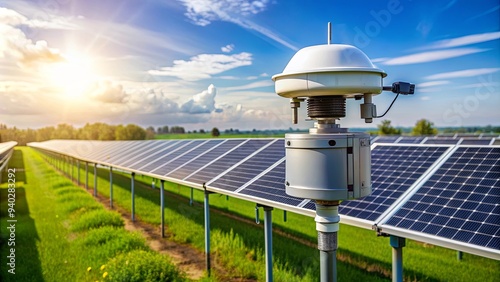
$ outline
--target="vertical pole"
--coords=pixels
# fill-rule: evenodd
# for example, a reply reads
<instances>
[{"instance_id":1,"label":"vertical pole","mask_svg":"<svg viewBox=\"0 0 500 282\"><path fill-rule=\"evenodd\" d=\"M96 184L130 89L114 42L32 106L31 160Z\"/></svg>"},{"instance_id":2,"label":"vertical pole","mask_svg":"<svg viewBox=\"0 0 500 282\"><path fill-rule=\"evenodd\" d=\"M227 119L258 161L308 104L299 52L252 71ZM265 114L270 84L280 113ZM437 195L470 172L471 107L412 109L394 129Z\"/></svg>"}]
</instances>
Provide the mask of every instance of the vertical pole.
<instances>
[{"instance_id":1,"label":"vertical pole","mask_svg":"<svg viewBox=\"0 0 500 282\"><path fill-rule=\"evenodd\" d=\"M133 171L131 174L131 220L134 221L135 221L135 174Z\"/></svg>"},{"instance_id":2,"label":"vertical pole","mask_svg":"<svg viewBox=\"0 0 500 282\"><path fill-rule=\"evenodd\" d=\"M88 162L85 162L85 188L87 191L88 187Z\"/></svg>"},{"instance_id":3,"label":"vertical pole","mask_svg":"<svg viewBox=\"0 0 500 282\"><path fill-rule=\"evenodd\" d=\"M160 197L161 215L161 235L163 239L165 237L165 233L164 214L164 180L160 180Z\"/></svg>"},{"instance_id":4,"label":"vertical pole","mask_svg":"<svg viewBox=\"0 0 500 282\"><path fill-rule=\"evenodd\" d=\"M191 189L190 192L190 198L189 205L192 206L194 201L193 198L193 188L189 188Z\"/></svg>"},{"instance_id":5,"label":"vertical pole","mask_svg":"<svg viewBox=\"0 0 500 282\"><path fill-rule=\"evenodd\" d=\"M272 282L273 280L273 271L272 248L272 212L273 208L271 207L264 206L265 215L264 216L264 222L265 244L265 249L266 257L265 255L266 273L266 282Z\"/></svg>"},{"instance_id":6,"label":"vertical pole","mask_svg":"<svg viewBox=\"0 0 500 282\"><path fill-rule=\"evenodd\" d=\"M94 163L94 197L97 197L97 176L98 178L97 173L97 163Z\"/></svg>"},{"instance_id":7,"label":"vertical pole","mask_svg":"<svg viewBox=\"0 0 500 282\"><path fill-rule=\"evenodd\" d=\"M113 176L112 167L110 167L109 172L110 191L110 208L113 208Z\"/></svg>"},{"instance_id":8,"label":"vertical pole","mask_svg":"<svg viewBox=\"0 0 500 282\"><path fill-rule=\"evenodd\" d=\"M209 192L205 190L204 197L204 213L205 235L205 244L206 266L207 274L210 278L211 267L210 262L210 219L209 198Z\"/></svg>"},{"instance_id":9,"label":"vertical pole","mask_svg":"<svg viewBox=\"0 0 500 282\"><path fill-rule=\"evenodd\" d=\"M391 235L390 238L390 244L392 248L392 281L395 282L402 282L403 280L403 255L402 251L404 246L405 246L405 238L403 238L396 236Z\"/></svg>"},{"instance_id":10,"label":"vertical pole","mask_svg":"<svg viewBox=\"0 0 500 282\"><path fill-rule=\"evenodd\" d=\"M460 261L462 260L463 256L463 252L461 251L457 251L457 260Z\"/></svg>"},{"instance_id":11,"label":"vertical pole","mask_svg":"<svg viewBox=\"0 0 500 282\"><path fill-rule=\"evenodd\" d=\"M316 228L318 232L318 248L320 252L320 282L337 282L337 264L336 260L337 240L337 233L339 229L339 224L340 218L338 214L338 208L339 202L335 201L333 202L328 202L316 203L316 215L315 219L316 223Z\"/></svg>"},{"instance_id":12,"label":"vertical pole","mask_svg":"<svg viewBox=\"0 0 500 282\"><path fill-rule=\"evenodd\" d=\"M80 184L80 162L81 161L77 160L77 183L79 187Z\"/></svg>"},{"instance_id":13,"label":"vertical pole","mask_svg":"<svg viewBox=\"0 0 500 282\"><path fill-rule=\"evenodd\" d=\"M73 158L70 158L70 161L68 161L68 166L70 170L71 181L73 182L74 181L73 176Z\"/></svg>"}]
</instances>

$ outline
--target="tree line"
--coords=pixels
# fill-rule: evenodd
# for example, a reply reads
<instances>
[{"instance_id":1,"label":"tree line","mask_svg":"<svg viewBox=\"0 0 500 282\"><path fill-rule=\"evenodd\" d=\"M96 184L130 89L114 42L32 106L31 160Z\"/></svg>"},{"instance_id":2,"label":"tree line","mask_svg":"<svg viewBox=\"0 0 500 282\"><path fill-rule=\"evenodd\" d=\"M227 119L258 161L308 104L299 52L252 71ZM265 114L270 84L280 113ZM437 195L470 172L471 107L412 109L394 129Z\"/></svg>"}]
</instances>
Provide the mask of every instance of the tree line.
<instances>
[{"instance_id":1,"label":"tree line","mask_svg":"<svg viewBox=\"0 0 500 282\"><path fill-rule=\"evenodd\" d=\"M19 145L23 146L31 142L40 142L55 139L101 140L103 141L110 140L141 140L154 139L156 134L183 134L187 132L182 126L168 126L158 127L156 131L154 127L143 128L135 124L121 125L111 125L104 123L97 122L92 124L88 123L80 128L76 128L72 125L63 123L56 126L49 126L38 129L19 129L15 127L9 127L4 124L0 124L0 142L13 141L17 141ZM218 128L213 128L210 133L214 138L220 135ZM200 133L207 133L203 130L200 130Z\"/></svg>"}]
</instances>

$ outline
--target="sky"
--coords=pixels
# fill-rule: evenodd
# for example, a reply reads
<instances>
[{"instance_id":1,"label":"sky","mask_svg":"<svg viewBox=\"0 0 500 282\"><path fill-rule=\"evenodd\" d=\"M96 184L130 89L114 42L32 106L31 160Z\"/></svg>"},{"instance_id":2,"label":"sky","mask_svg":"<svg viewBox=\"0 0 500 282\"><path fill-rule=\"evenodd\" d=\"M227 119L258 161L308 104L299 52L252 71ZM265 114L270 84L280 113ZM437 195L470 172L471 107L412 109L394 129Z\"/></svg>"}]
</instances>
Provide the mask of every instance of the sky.
<instances>
[{"instance_id":1,"label":"sky","mask_svg":"<svg viewBox=\"0 0 500 282\"><path fill-rule=\"evenodd\" d=\"M223 129L265 129L310 128L313 122L306 121L305 104L301 108L298 125L292 125L288 100L277 95L271 77L282 72L291 58L300 48L327 43L327 23L332 21L332 44L349 44L361 49L377 67L385 71L384 86L400 80L417 84L414 96L400 96L386 116L367 125L360 117L358 101L347 99L347 117L338 122L344 127L374 127L384 119L389 119L394 126L412 126L420 119L425 118L441 127L500 125L500 3L496 0L467 1L463 0L442 1L388 0L380 1L340 0L255 0L54 0L22 1L0 0L0 123L21 128L37 128L65 123L81 126L88 122L105 122L111 124L137 124L147 126L180 125L189 130L218 128ZM379 113L384 112L394 98L394 93L384 92L373 99Z\"/></svg>"}]
</instances>

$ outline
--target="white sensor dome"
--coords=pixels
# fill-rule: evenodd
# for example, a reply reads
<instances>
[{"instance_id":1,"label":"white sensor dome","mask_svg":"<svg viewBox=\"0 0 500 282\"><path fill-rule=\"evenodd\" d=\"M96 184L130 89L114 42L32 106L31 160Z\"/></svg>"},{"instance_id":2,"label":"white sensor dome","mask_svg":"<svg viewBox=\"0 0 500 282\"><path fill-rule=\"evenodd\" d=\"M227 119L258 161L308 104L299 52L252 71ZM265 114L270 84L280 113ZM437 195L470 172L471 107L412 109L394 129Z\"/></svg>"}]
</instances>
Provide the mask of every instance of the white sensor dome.
<instances>
[{"instance_id":1,"label":"white sensor dome","mask_svg":"<svg viewBox=\"0 0 500 282\"><path fill-rule=\"evenodd\" d=\"M289 98L320 96L339 95L347 97L365 93L378 94L382 92L382 78L388 76L384 71L375 67L367 56L362 51L355 47L350 45L336 44L329 44L306 47L300 50L295 54L285 68L283 72L272 77L275 82L275 90L278 95Z\"/></svg>"}]
</instances>

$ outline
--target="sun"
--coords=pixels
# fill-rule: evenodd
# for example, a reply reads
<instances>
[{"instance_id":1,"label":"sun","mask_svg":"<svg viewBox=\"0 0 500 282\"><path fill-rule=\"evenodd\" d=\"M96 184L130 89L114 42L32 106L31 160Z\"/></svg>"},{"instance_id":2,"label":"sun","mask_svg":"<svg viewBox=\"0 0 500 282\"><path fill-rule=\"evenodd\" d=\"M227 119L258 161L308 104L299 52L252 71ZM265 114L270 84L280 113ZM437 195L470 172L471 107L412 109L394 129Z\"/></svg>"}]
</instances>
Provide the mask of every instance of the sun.
<instances>
[{"instance_id":1,"label":"sun","mask_svg":"<svg viewBox=\"0 0 500 282\"><path fill-rule=\"evenodd\" d=\"M92 66L92 62L90 58L83 56L67 56L64 61L49 64L43 68L43 75L46 79L46 83L58 93L67 98L73 99L83 97L85 93L97 78Z\"/></svg>"}]
</instances>

